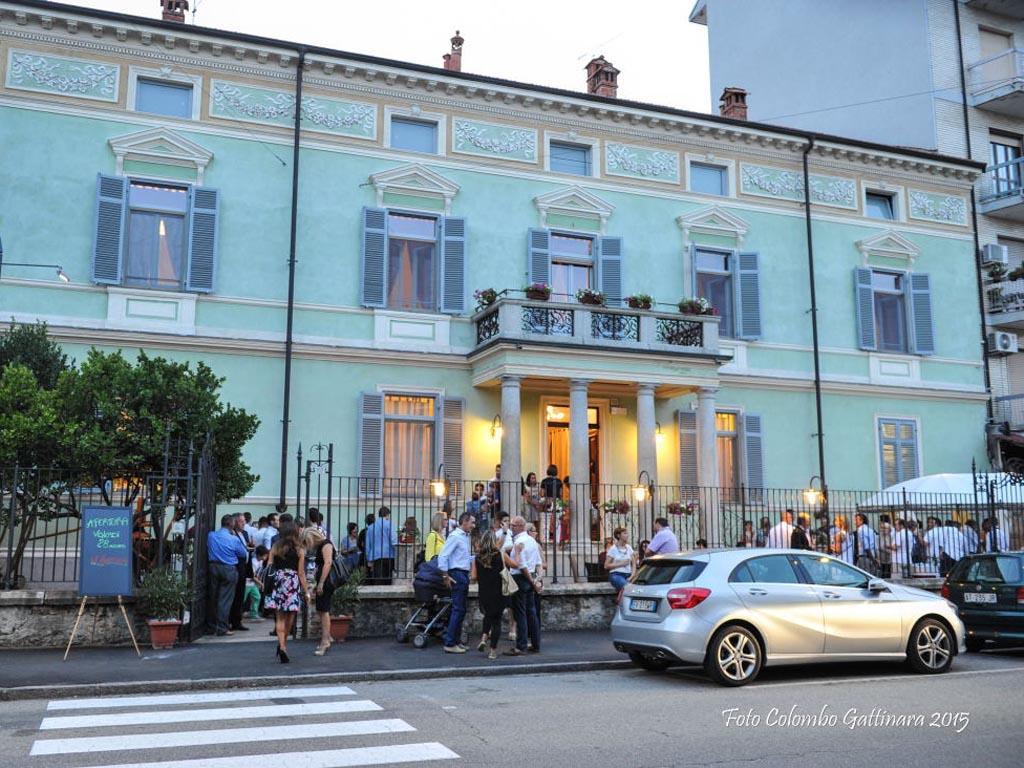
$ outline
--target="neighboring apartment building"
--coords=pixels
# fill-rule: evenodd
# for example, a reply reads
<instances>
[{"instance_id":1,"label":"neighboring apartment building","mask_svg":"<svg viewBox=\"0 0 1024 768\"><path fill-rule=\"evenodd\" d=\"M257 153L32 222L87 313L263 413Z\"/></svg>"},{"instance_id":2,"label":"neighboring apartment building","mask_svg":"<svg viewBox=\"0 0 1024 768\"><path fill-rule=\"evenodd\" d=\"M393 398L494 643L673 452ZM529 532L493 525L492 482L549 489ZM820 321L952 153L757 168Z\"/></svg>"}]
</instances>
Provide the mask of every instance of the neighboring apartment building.
<instances>
[{"instance_id":1,"label":"neighboring apartment building","mask_svg":"<svg viewBox=\"0 0 1024 768\"><path fill-rule=\"evenodd\" d=\"M642 470L663 485L804 487L818 469L807 238L800 162L812 138L799 132L615 99L616 70L600 57L590 64L586 91L569 92L461 73L459 39L445 70L199 28L174 21L156 21L54 4L0 0L0 230L9 261L60 262L72 281L65 286L19 267L3 269L0 313L21 323L44 319L71 354L81 359L89 345L205 361L225 379L225 398L259 415L263 423L245 454L261 478L246 504L274 504L278 496L296 75L304 58L289 456L300 442L334 441L336 475L431 479L442 461L451 478L488 479L500 460L506 480L555 464L578 482L633 484ZM832 488L874 489L924 473L962 471L984 456L985 388L975 329L980 321L975 293L968 195L981 166L936 155L817 135L809 155L827 461ZM675 302L700 294L712 300L721 316L681 315ZM475 308L474 289L506 290L491 307ZM582 288L603 290L607 307L577 303ZM529 283L546 283L555 292L547 302L523 295ZM654 309L630 309L625 297L652 293Z\"/></svg>"},{"instance_id":2,"label":"neighboring apartment building","mask_svg":"<svg viewBox=\"0 0 1024 768\"><path fill-rule=\"evenodd\" d=\"M979 253L982 271L993 421L989 429L989 455L997 465L1024 472L1024 355L1020 338L1024 325L1024 0L764 0L754 3L737 0L697 0L689 19L708 27L712 94L728 86L748 90L750 119L933 150L943 154L970 157L989 165L975 188ZM800 46L778 46L782 34L800 40Z\"/></svg>"}]
</instances>

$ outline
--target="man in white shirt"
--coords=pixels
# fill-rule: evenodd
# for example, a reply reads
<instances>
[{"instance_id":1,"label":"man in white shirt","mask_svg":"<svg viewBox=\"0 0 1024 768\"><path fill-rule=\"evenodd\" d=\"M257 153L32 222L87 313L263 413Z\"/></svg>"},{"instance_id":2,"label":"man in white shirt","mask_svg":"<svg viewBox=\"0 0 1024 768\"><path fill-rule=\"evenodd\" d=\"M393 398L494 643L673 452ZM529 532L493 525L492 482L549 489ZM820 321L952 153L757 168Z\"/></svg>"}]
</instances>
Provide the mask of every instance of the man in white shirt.
<instances>
[{"instance_id":1,"label":"man in white shirt","mask_svg":"<svg viewBox=\"0 0 1024 768\"><path fill-rule=\"evenodd\" d=\"M461 643L462 627L467 610L468 591L473 560L471 535L477 520L470 512L464 512L459 519L459 527L447 539L437 559L438 567L444 575L445 583L452 591L452 609L444 636L444 653L466 653L466 648Z\"/></svg>"},{"instance_id":2,"label":"man in white shirt","mask_svg":"<svg viewBox=\"0 0 1024 768\"><path fill-rule=\"evenodd\" d=\"M989 518L984 520L982 525L983 531L983 551L988 552L1005 551L1009 549L1008 538L1005 531L998 525L998 521L994 518Z\"/></svg>"},{"instance_id":3,"label":"man in white shirt","mask_svg":"<svg viewBox=\"0 0 1024 768\"><path fill-rule=\"evenodd\" d=\"M603 567L609 572L609 581L616 590L621 590L636 572L636 557L633 549L628 543L628 530L623 527L617 527L613 533L614 541L607 551Z\"/></svg>"},{"instance_id":4,"label":"man in white shirt","mask_svg":"<svg viewBox=\"0 0 1024 768\"><path fill-rule=\"evenodd\" d=\"M793 529L793 509L786 509L779 523L772 527L769 531L767 539L767 547L772 548L789 548L791 545Z\"/></svg>"},{"instance_id":5,"label":"man in white shirt","mask_svg":"<svg viewBox=\"0 0 1024 768\"><path fill-rule=\"evenodd\" d=\"M915 540L913 533L908 527L906 521L902 519L897 519L891 538L892 562L893 575L905 578L909 578L912 559L912 553Z\"/></svg>"},{"instance_id":6,"label":"man in white shirt","mask_svg":"<svg viewBox=\"0 0 1024 768\"><path fill-rule=\"evenodd\" d=\"M513 535L513 547L510 559L516 564L509 569L518 587L512 599L517 629L515 647L505 652L506 655L518 656L526 652L528 639L531 652L540 652L540 630L536 608L536 594L542 587L538 572L541 561L539 546L526 530L526 521L522 516L516 516L511 519L511 528Z\"/></svg>"}]
</instances>

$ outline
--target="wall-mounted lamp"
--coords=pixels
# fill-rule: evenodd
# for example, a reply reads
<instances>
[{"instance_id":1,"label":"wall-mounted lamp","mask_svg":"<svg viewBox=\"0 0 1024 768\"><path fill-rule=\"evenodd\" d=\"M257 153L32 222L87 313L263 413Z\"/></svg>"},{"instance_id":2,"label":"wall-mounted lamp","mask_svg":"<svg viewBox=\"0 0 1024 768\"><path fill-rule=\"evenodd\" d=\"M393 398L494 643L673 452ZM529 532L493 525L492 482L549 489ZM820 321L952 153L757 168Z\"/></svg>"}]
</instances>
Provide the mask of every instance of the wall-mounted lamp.
<instances>
[{"instance_id":1,"label":"wall-mounted lamp","mask_svg":"<svg viewBox=\"0 0 1024 768\"><path fill-rule=\"evenodd\" d=\"M660 422L656 422L656 431L655 436L657 444L661 444L664 439L664 434L661 427Z\"/></svg>"},{"instance_id":2,"label":"wall-mounted lamp","mask_svg":"<svg viewBox=\"0 0 1024 768\"><path fill-rule=\"evenodd\" d=\"M653 497L654 487L649 474L646 470L642 470L639 474L637 483L632 489L635 501L639 504L641 504ZM647 476L647 484L642 483L644 476Z\"/></svg>"},{"instance_id":3,"label":"wall-mounted lamp","mask_svg":"<svg viewBox=\"0 0 1024 768\"><path fill-rule=\"evenodd\" d=\"M492 420L490 432L492 438L501 440L503 431L502 421L500 415L496 414Z\"/></svg>"},{"instance_id":4,"label":"wall-mounted lamp","mask_svg":"<svg viewBox=\"0 0 1024 768\"><path fill-rule=\"evenodd\" d=\"M805 503L809 506L816 506L824 500L825 494L823 487L821 487L821 478L816 475L809 480L808 488L803 491L803 496ZM815 481L818 481L819 487L815 488Z\"/></svg>"},{"instance_id":5,"label":"wall-mounted lamp","mask_svg":"<svg viewBox=\"0 0 1024 768\"><path fill-rule=\"evenodd\" d=\"M431 481L430 485L433 493L437 498L441 498L447 495L449 486L448 479L444 472L444 462L439 465L436 475L436 479Z\"/></svg>"}]
</instances>

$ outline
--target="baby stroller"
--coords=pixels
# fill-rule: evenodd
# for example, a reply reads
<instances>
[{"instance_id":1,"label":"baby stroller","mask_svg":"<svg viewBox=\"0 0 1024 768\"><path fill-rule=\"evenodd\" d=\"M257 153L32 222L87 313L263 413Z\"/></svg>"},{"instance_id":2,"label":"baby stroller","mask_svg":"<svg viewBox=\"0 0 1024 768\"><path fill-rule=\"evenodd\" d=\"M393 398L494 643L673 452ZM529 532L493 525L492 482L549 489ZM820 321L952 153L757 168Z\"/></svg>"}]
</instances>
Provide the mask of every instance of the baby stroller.
<instances>
[{"instance_id":1,"label":"baby stroller","mask_svg":"<svg viewBox=\"0 0 1024 768\"><path fill-rule=\"evenodd\" d=\"M413 583L415 597L419 605L406 624L397 630L396 639L399 643L407 643L411 635L414 647L421 649L427 646L430 636L440 636L446 627L451 607L451 590L445 585L443 575L435 561L425 561L418 566Z\"/></svg>"}]
</instances>

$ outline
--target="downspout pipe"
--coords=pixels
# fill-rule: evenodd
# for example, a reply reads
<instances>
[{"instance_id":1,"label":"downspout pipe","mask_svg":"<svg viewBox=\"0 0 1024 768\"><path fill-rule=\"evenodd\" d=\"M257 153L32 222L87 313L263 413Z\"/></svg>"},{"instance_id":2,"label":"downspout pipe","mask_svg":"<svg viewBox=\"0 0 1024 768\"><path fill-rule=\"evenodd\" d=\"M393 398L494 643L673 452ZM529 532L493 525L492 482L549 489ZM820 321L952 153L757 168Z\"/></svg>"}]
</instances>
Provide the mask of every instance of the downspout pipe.
<instances>
[{"instance_id":1,"label":"downspout pipe","mask_svg":"<svg viewBox=\"0 0 1024 768\"><path fill-rule=\"evenodd\" d=\"M291 374L293 350L293 328L296 258L298 193L300 153L300 137L303 76L307 51L306 47L302 46L297 49L299 54L297 69L295 97L295 113L293 135L293 158L289 255L288 266L288 291L286 317L286 334L284 367L280 470L280 485L278 509L284 511L286 503L286 491L288 464L288 447L290 415Z\"/></svg>"},{"instance_id":2,"label":"downspout pipe","mask_svg":"<svg viewBox=\"0 0 1024 768\"><path fill-rule=\"evenodd\" d=\"M983 367L985 385L988 423L992 423L994 416L991 394L991 380L989 366L989 352L987 335L983 280L981 265L981 251L978 230L978 220L975 189L972 185L970 198L976 273L977 294L980 316L981 347L983 354ZM966 154L968 160L973 156L964 61L959 0L951 0L954 11L957 40L958 63L960 82Z\"/></svg>"},{"instance_id":3,"label":"downspout pipe","mask_svg":"<svg viewBox=\"0 0 1024 768\"><path fill-rule=\"evenodd\" d=\"M818 462L818 474L824 494L824 504L827 505L827 484L824 453L824 436L821 389L820 349L818 331L815 272L812 227L808 156L814 145L814 136L806 135L807 144L802 156L803 181L809 284L811 305L810 309L812 334L815 400L816 411ZM823 509L827 512L827 506Z\"/></svg>"}]
</instances>

